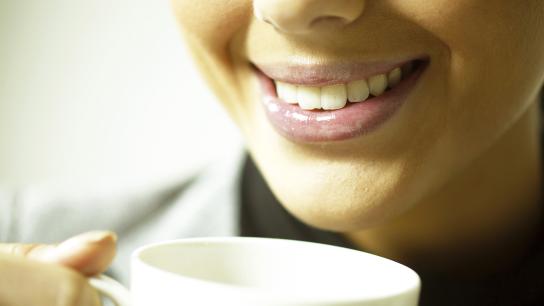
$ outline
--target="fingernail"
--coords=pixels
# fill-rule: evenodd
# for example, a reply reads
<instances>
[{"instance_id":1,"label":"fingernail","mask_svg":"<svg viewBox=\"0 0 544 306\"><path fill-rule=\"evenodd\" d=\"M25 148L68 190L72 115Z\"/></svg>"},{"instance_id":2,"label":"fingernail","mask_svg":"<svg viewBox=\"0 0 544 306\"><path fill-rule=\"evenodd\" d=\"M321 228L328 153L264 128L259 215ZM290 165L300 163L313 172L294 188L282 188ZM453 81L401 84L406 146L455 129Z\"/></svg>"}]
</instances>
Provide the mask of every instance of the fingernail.
<instances>
[{"instance_id":1,"label":"fingernail","mask_svg":"<svg viewBox=\"0 0 544 306\"><path fill-rule=\"evenodd\" d=\"M95 243L99 243L109 238L116 242L117 238L117 237L115 233L110 231L91 231L76 236L69 239L61 243L61 245L67 243L80 243L84 244Z\"/></svg>"},{"instance_id":2,"label":"fingernail","mask_svg":"<svg viewBox=\"0 0 544 306\"><path fill-rule=\"evenodd\" d=\"M55 249L55 253L60 254L71 254L75 252L81 251L82 248L88 247L94 244L99 244L106 240L111 239L115 242L117 238L116 234L110 231L91 231L73 237L59 244Z\"/></svg>"}]
</instances>

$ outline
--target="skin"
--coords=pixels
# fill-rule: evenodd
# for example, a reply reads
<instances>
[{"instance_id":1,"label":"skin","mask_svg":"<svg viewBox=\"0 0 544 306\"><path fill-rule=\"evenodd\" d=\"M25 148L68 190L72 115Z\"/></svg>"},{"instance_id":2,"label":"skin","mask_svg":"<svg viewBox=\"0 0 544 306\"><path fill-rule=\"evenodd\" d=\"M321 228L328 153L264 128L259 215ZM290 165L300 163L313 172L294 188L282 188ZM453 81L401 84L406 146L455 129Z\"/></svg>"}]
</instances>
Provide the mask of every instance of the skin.
<instances>
[{"instance_id":1,"label":"skin","mask_svg":"<svg viewBox=\"0 0 544 306\"><path fill-rule=\"evenodd\" d=\"M106 270L115 255L116 235L110 232L90 232L74 237L56 245L34 244L0 244L0 305L7 306L23 306L32 305L55 306L97 306L101 305L98 293L90 286L86 277L101 273Z\"/></svg>"},{"instance_id":2,"label":"skin","mask_svg":"<svg viewBox=\"0 0 544 306\"><path fill-rule=\"evenodd\" d=\"M541 193L538 93L544 82L544 2L540 0L513 1L509 0L373 0L228 0L173 0L173 5L189 47L204 76L246 138L249 150L276 196L291 213L309 225L340 232L362 249L409 264L418 271L446 272L453 276L473 276L507 269L522 257L535 236L539 222ZM289 61L332 63L343 60L393 59L418 54L427 54L432 62L399 113L379 129L370 134L346 141L315 144L294 143L276 133L265 118L259 102L260 96L249 62L278 63ZM109 232L101 236L78 236L58 245L0 244L0 305L99 305L97 293L89 286L85 276L104 272L115 254L115 236ZM252 7L258 8L263 21L255 18Z\"/></svg>"},{"instance_id":3,"label":"skin","mask_svg":"<svg viewBox=\"0 0 544 306\"><path fill-rule=\"evenodd\" d=\"M418 269L469 275L507 269L525 253L533 240L539 223L541 174L540 165L538 95L544 81L544 2L540 0L515 1L507 0L431 0L336 1L314 0L230 0L172 0L185 40L204 76L226 110L242 131L249 150L270 187L283 206L303 222L319 228L340 232L362 249L400 261ZM261 96L251 64L255 62L271 64L293 62L330 63L346 60L391 60L422 54L429 56L430 65L404 105L392 119L372 133L349 140L315 144L295 143L279 135L267 121L260 102ZM253 6L261 19L255 18Z\"/></svg>"}]
</instances>

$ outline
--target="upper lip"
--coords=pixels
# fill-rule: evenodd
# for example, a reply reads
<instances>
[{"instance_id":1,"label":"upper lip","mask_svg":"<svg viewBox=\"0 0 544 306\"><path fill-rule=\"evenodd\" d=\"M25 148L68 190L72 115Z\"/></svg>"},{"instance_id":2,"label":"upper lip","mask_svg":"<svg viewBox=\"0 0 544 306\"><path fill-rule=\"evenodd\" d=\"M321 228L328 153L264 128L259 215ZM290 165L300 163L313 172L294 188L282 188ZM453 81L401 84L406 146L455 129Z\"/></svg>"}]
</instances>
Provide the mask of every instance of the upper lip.
<instances>
[{"instance_id":1,"label":"upper lip","mask_svg":"<svg viewBox=\"0 0 544 306\"><path fill-rule=\"evenodd\" d=\"M413 57L398 60L365 62L345 62L330 64L304 64L282 63L253 63L254 66L268 77L274 80L297 85L318 86L324 86L351 82L357 80L366 79L372 76L387 73L396 68L416 60L423 60L427 56L413 56Z\"/></svg>"}]
</instances>

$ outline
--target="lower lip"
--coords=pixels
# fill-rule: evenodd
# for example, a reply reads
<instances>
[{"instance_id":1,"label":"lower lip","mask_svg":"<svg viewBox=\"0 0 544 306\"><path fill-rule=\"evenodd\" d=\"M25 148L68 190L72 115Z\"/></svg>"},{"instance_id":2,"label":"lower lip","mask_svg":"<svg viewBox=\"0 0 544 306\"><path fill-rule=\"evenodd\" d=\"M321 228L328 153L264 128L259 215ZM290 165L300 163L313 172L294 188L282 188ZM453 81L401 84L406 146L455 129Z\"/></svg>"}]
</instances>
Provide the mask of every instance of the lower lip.
<instances>
[{"instance_id":1,"label":"lower lip","mask_svg":"<svg viewBox=\"0 0 544 306\"><path fill-rule=\"evenodd\" d=\"M378 128L394 115L407 99L410 93L429 63L424 62L407 78L402 80L398 85L381 95L362 102L348 103L344 108L336 110L304 110L295 104L288 104L278 98L273 81L261 72L257 70L257 74L263 93L263 104L269 121L280 134L293 141L306 143L317 142L337 141L349 139L370 133Z\"/></svg>"}]
</instances>

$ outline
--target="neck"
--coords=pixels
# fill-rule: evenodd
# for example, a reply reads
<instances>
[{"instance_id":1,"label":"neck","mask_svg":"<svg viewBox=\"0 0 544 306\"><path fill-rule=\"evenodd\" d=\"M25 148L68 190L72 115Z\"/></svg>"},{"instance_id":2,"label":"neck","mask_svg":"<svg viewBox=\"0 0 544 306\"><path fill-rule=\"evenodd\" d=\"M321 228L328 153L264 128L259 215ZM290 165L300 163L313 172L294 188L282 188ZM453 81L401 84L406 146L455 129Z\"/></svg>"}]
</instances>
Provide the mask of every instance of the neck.
<instances>
[{"instance_id":1,"label":"neck","mask_svg":"<svg viewBox=\"0 0 544 306\"><path fill-rule=\"evenodd\" d=\"M347 234L347 238L362 249L403 263L421 272L442 273L452 276L480 276L511 269L527 252L534 241L540 227L541 208L540 203L541 197L540 114L537 102L521 117L519 121L469 167L449 182L438 192L426 198L409 211L385 225L371 229Z\"/></svg>"}]
</instances>

